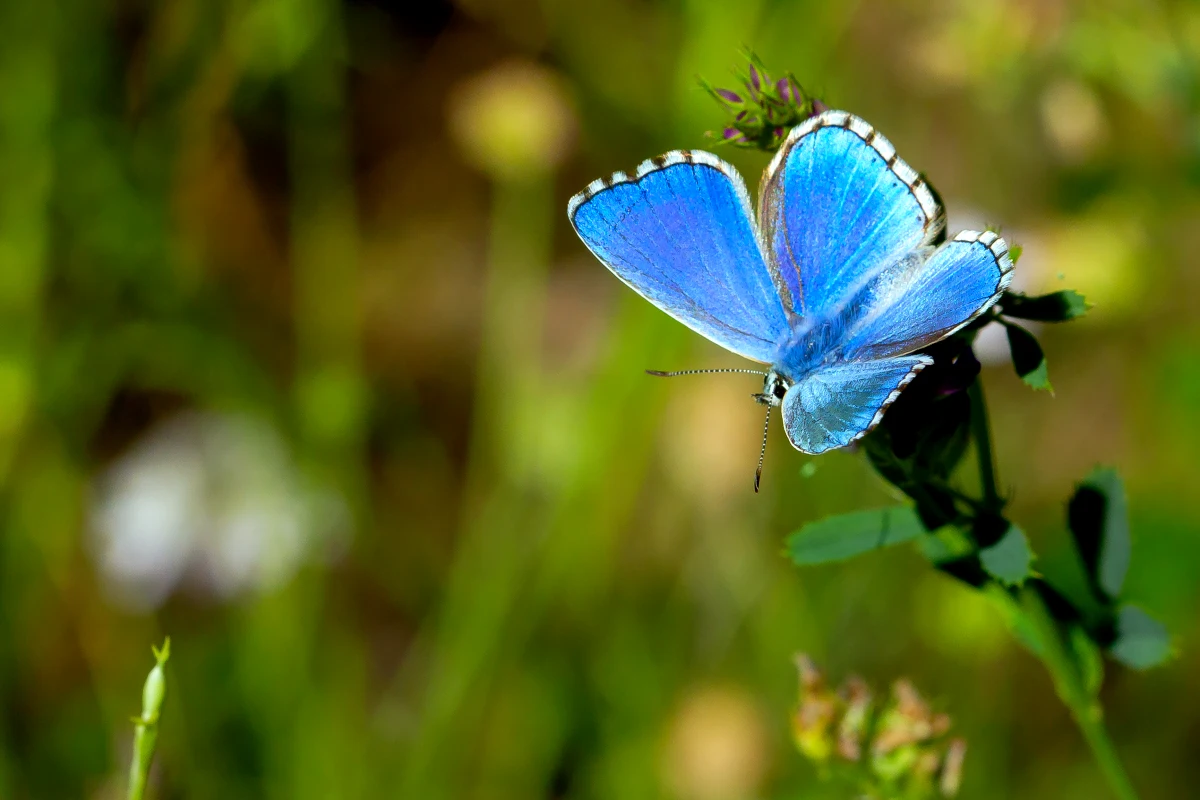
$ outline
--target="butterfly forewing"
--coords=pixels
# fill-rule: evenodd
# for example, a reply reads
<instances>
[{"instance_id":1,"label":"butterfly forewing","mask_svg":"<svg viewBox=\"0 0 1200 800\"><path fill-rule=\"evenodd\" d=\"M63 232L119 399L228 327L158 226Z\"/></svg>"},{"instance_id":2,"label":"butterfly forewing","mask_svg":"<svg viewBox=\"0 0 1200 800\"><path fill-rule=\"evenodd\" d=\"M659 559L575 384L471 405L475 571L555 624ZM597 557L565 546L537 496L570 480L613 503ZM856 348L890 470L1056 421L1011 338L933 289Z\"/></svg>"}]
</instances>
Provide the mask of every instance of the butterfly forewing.
<instances>
[{"instance_id":1,"label":"butterfly forewing","mask_svg":"<svg viewBox=\"0 0 1200 800\"><path fill-rule=\"evenodd\" d=\"M827 111L794 129L765 173L758 206L764 247L793 310L799 315L831 317L870 279L916 249L935 240L944 225L941 206L920 177L897 156L891 144L861 119L842 111Z\"/></svg>"},{"instance_id":2,"label":"butterfly forewing","mask_svg":"<svg viewBox=\"0 0 1200 800\"><path fill-rule=\"evenodd\" d=\"M597 181L572 199L567 210L573 225L587 247L621 279L662 310L723 347L756 361L769 362L775 357L777 345L788 336L789 322L765 264L744 183L732 167L708 153L681 151L644 163L632 177L619 172L608 181Z\"/></svg>"}]
</instances>

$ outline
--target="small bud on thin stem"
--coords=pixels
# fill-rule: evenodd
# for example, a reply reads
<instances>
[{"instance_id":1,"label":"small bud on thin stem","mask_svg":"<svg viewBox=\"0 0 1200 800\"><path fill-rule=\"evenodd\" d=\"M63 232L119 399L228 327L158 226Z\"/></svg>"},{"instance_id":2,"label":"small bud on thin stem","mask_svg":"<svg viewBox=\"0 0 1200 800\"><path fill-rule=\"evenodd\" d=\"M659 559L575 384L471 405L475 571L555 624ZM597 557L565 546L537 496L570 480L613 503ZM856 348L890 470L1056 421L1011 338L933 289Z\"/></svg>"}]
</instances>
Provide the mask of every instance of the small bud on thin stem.
<instances>
[{"instance_id":1,"label":"small bud on thin stem","mask_svg":"<svg viewBox=\"0 0 1200 800\"><path fill-rule=\"evenodd\" d=\"M151 647L157 663L150 671L143 688L143 707L141 716L133 719L135 729L128 795L128 800L143 800L150 768L154 756L158 734L158 722L166 692L166 685L164 667L170 655L170 640L168 636L161 649Z\"/></svg>"}]
</instances>

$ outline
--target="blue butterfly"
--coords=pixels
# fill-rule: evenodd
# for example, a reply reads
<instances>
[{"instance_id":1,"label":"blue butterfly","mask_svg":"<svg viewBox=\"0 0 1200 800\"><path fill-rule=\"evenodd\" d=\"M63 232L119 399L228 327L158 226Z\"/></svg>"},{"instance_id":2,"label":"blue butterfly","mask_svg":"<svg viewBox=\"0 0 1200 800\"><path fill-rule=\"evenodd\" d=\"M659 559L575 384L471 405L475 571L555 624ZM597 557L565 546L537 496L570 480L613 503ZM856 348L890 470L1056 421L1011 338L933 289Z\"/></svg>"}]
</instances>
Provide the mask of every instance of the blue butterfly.
<instances>
[{"instance_id":1,"label":"blue butterfly","mask_svg":"<svg viewBox=\"0 0 1200 800\"><path fill-rule=\"evenodd\" d=\"M940 202L921 176L900 159L891 143L862 119L843 111L828 110L794 128L763 175L756 220L744 181L734 168L710 153L682 150L643 162L632 176L621 172L593 182L568 202L568 215L581 240L616 276L666 313L729 351L771 366L765 375L763 391L753 397L770 409L781 405L786 434L795 448L813 455L854 443L877 425L890 404L932 359L917 352L964 327L996 302L1011 280L1012 263L1006 243L993 232L963 232L944 244L945 215Z\"/></svg>"}]
</instances>

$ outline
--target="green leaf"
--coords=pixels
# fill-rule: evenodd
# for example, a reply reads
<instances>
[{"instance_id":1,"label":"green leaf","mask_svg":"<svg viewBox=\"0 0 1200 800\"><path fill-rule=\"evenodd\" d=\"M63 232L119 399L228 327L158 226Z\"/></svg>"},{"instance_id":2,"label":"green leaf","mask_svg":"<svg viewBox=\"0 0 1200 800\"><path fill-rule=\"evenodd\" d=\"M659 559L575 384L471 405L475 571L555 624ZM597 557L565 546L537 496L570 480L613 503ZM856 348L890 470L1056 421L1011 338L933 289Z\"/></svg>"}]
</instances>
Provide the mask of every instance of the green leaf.
<instances>
[{"instance_id":1,"label":"green leaf","mask_svg":"<svg viewBox=\"0 0 1200 800\"><path fill-rule=\"evenodd\" d=\"M1007 586L1021 585L1032 573L1030 567L1033 560L1033 555L1025 535L1017 526L1011 525L998 542L980 550L980 561L986 571L999 582Z\"/></svg>"},{"instance_id":2,"label":"green leaf","mask_svg":"<svg viewBox=\"0 0 1200 800\"><path fill-rule=\"evenodd\" d=\"M932 564L936 565L957 560L971 554L975 546L961 529L953 526L945 526L919 540L919 547L922 553Z\"/></svg>"},{"instance_id":3,"label":"green leaf","mask_svg":"<svg viewBox=\"0 0 1200 800\"><path fill-rule=\"evenodd\" d=\"M1034 335L1024 328L1013 324L1005 324L1011 354L1015 370L1025 383L1035 389L1053 390L1048 378L1048 367L1041 347Z\"/></svg>"},{"instance_id":4,"label":"green leaf","mask_svg":"<svg viewBox=\"0 0 1200 800\"><path fill-rule=\"evenodd\" d=\"M910 507L895 507L856 512L830 517L807 525L789 536L786 545L787 556L798 565L807 565L840 561L874 550L912 540L924 531L919 519Z\"/></svg>"},{"instance_id":5,"label":"green leaf","mask_svg":"<svg viewBox=\"0 0 1200 800\"><path fill-rule=\"evenodd\" d=\"M1044 322L1064 322L1083 316L1090 307L1083 295L1073 290L1064 290L1034 297L1006 291L1001 300L1001 313L1005 316Z\"/></svg>"},{"instance_id":6,"label":"green leaf","mask_svg":"<svg viewBox=\"0 0 1200 800\"><path fill-rule=\"evenodd\" d=\"M1092 585L1106 601L1114 601L1120 596L1131 557L1131 543L1125 490L1118 474L1112 468L1099 468L1091 473L1079 486L1068 504L1068 525Z\"/></svg>"},{"instance_id":7,"label":"green leaf","mask_svg":"<svg viewBox=\"0 0 1200 800\"><path fill-rule=\"evenodd\" d=\"M1014 244L1009 247L1008 254L1014 266L1017 264L1023 252L1023 247L1020 245Z\"/></svg>"},{"instance_id":8,"label":"green leaf","mask_svg":"<svg viewBox=\"0 0 1200 800\"><path fill-rule=\"evenodd\" d=\"M1118 661L1134 669L1147 669L1160 665L1171 656L1172 650L1168 634L1164 626L1136 606L1123 605L1118 612L1116 623L1117 638L1109 649L1109 653Z\"/></svg>"}]
</instances>

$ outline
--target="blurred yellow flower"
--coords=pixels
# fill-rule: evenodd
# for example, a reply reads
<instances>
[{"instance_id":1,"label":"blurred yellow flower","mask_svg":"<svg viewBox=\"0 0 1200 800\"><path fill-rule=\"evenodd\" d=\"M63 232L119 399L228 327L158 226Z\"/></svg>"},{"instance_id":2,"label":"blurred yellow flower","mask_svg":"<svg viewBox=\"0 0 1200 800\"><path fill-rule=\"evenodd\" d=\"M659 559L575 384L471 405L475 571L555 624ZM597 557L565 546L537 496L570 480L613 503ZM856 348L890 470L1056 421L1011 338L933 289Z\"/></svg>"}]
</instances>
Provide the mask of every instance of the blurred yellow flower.
<instances>
[{"instance_id":1,"label":"blurred yellow flower","mask_svg":"<svg viewBox=\"0 0 1200 800\"><path fill-rule=\"evenodd\" d=\"M542 174L552 169L566 157L574 140L576 126L572 104L558 76L546 68L530 63L517 61L499 64L459 85L451 94L448 110L448 121L450 133L468 161L494 178L511 180Z\"/></svg>"}]
</instances>

